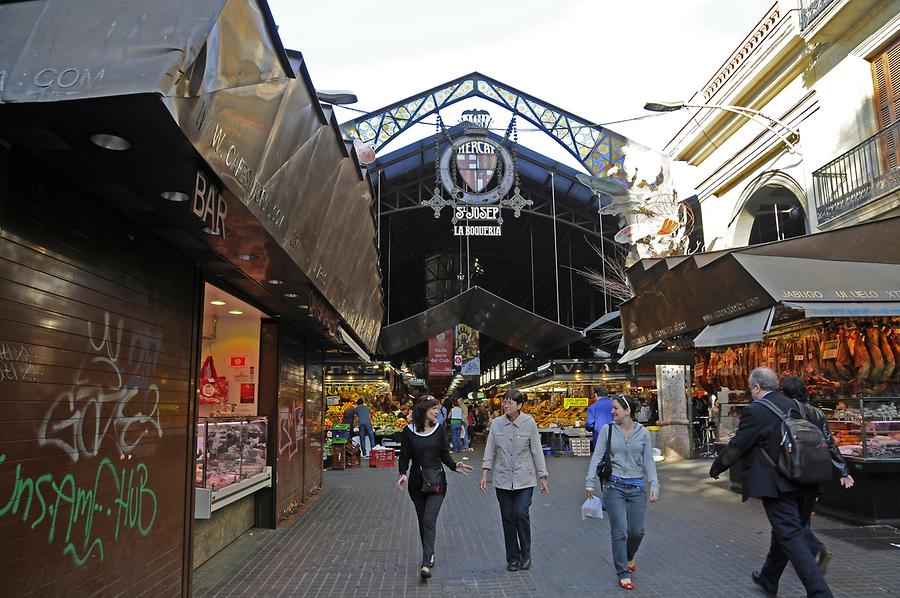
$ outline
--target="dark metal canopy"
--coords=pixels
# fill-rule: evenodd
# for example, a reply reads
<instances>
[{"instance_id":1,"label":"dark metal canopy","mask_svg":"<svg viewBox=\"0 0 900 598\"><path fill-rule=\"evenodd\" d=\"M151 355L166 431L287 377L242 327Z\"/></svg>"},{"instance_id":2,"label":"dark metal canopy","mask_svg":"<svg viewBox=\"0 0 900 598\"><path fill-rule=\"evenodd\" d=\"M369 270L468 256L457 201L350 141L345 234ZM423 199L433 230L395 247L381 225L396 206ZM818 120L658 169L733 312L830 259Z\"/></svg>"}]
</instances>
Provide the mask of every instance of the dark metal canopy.
<instances>
[{"instance_id":1,"label":"dark metal canopy","mask_svg":"<svg viewBox=\"0 0 900 598\"><path fill-rule=\"evenodd\" d=\"M382 328L380 342L382 350L389 355L394 355L425 342L431 337L447 330L458 324L466 324L486 335L504 344L529 354L541 354L584 338L581 332L539 316L481 288L476 286L438 305L397 323Z\"/></svg>"},{"instance_id":2,"label":"dark metal canopy","mask_svg":"<svg viewBox=\"0 0 900 598\"><path fill-rule=\"evenodd\" d=\"M793 309L808 307L814 314L816 306L828 307L820 313L839 313L834 304L846 305L845 314L872 314L884 312L883 304L900 301L900 244L897 240L900 229L900 216L836 230L765 244L706 254L695 254L686 259L643 261L632 266L627 273L637 296L620 306L626 347L633 349L778 305Z\"/></svg>"}]
</instances>

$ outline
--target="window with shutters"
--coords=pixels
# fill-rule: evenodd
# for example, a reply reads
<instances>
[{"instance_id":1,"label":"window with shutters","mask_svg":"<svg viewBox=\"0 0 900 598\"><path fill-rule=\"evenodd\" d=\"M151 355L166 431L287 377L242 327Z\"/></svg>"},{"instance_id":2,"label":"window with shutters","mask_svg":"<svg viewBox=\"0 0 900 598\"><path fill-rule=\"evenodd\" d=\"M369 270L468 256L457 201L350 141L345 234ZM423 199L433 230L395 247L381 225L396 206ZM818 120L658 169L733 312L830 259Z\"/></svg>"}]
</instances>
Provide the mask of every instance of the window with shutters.
<instances>
[{"instance_id":1,"label":"window with shutters","mask_svg":"<svg viewBox=\"0 0 900 598\"><path fill-rule=\"evenodd\" d=\"M900 37L892 45L872 61L872 68L874 81L876 110L878 114L880 135L879 141L882 146L882 157L888 170L899 165L898 150L900 150L900 125L895 126L900 120Z\"/></svg>"}]
</instances>

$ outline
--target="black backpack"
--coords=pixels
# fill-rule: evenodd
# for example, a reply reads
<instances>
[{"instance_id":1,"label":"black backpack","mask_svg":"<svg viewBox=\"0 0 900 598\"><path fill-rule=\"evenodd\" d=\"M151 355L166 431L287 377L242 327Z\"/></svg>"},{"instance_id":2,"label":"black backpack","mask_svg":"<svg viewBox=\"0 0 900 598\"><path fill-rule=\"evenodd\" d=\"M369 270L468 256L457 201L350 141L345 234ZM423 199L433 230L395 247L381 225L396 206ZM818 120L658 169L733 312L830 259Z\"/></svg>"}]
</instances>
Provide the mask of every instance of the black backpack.
<instances>
[{"instance_id":1,"label":"black backpack","mask_svg":"<svg viewBox=\"0 0 900 598\"><path fill-rule=\"evenodd\" d=\"M788 413L783 412L772 402L764 398L757 401L778 416L782 420L778 460L776 464L766 449L761 450L767 461L789 480L803 484L818 484L833 480L833 467L830 450L823 432L817 425L809 421L801 404L796 400L797 409L790 408Z\"/></svg>"}]
</instances>

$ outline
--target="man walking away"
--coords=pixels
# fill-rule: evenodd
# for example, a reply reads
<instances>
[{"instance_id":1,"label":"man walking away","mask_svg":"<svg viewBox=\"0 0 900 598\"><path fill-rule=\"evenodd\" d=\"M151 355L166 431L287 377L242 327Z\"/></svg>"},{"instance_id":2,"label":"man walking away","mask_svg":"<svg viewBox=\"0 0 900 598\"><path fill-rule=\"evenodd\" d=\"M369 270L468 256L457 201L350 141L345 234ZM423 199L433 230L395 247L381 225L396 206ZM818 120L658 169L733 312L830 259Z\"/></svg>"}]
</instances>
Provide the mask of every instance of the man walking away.
<instances>
[{"instance_id":1,"label":"man walking away","mask_svg":"<svg viewBox=\"0 0 900 598\"><path fill-rule=\"evenodd\" d=\"M359 421L359 437L361 454L363 458L368 458L369 452L375 445L375 438L371 420L371 413L369 407L365 405L363 399L359 399L357 402L356 414ZM368 438L370 442L367 450L365 441Z\"/></svg>"},{"instance_id":2,"label":"man walking away","mask_svg":"<svg viewBox=\"0 0 900 598\"><path fill-rule=\"evenodd\" d=\"M590 445L592 455L596 443L599 431L603 426L609 424L613 421L612 410L612 399L607 396L607 389L603 386L597 386L594 390L594 401L588 409L585 427L587 431L592 433L592 439Z\"/></svg>"},{"instance_id":3,"label":"man walking away","mask_svg":"<svg viewBox=\"0 0 900 598\"><path fill-rule=\"evenodd\" d=\"M780 576L789 560L811 598L831 598L832 594L816 561L816 550L807 531L818 491L818 485L795 482L782 475L776 467L781 449L782 419L760 400L764 399L786 414L792 409L797 410L797 404L778 392L779 382L776 373L767 367L753 369L749 377L749 386L754 402L744 408L736 434L710 468L709 476L716 478L741 458L743 466L743 502L750 497L760 497L772 529L770 550L760 571L752 573L752 581L770 596L776 596ZM848 481L842 478L842 483L847 487Z\"/></svg>"}]
</instances>

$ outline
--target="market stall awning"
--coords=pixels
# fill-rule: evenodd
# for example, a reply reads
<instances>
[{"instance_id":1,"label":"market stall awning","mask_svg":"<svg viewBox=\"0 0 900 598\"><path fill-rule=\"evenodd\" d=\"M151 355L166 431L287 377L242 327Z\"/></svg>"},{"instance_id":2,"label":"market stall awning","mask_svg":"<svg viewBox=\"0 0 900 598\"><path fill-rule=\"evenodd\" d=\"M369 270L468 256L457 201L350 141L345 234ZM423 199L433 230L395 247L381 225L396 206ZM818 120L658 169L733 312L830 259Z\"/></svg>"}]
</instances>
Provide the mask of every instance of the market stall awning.
<instances>
[{"instance_id":1,"label":"market stall awning","mask_svg":"<svg viewBox=\"0 0 900 598\"><path fill-rule=\"evenodd\" d=\"M661 344L661 340L654 343L633 349L628 351L619 359L618 363L622 364L632 362L637 360L653 350Z\"/></svg>"},{"instance_id":2,"label":"market stall awning","mask_svg":"<svg viewBox=\"0 0 900 598\"><path fill-rule=\"evenodd\" d=\"M0 55L8 62L0 68L0 137L82 182L85 188L179 249L286 321L305 321L312 313L336 335L332 320L339 319L364 349L374 350L383 317L381 284L369 181L363 177L357 160L348 152L333 114L319 104L301 54L285 52L265 0L162 0L112 3L101 0L33 0L0 4ZM328 304L327 317L320 317L322 310L306 310L310 290Z\"/></svg>"},{"instance_id":3,"label":"market stall awning","mask_svg":"<svg viewBox=\"0 0 900 598\"><path fill-rule=\"evenodd\" d=\"M789 308L804 311L806 317L869 317L900 316L900 301L894 303L886 302L852 303L832 302L785 302L784 305Z\"/></svg>"},{"instance_id":4,"label":"market stall awning","mask_svg":"<svg viewBox=\"0 0 900 598\"><path fill-rule=\"evenodd\" d=\"M479 287L474 287L451 299L402 321L382 328L380 340L381 349L388 355L393 355L425 342L430 338L459 324L466 324L483 334L506 345L527 353L538 355L584 338L581 332L539 316Z\"/></svg>"},{"instance_id":5,"label":"market stall awning","mask_svg":"<svg viewBox=\"0 0 900 598\"><path fill-rule=\"evenodd\" d=\"M752 313L724 322L706 327L693 341L694 347L711 347L726 346L761 341L771 325L774 312L774 307L761 311Z\"/></svg>"},{"instance_id":6,"label":"market stall awning","mask_svg":"<svg viewBox=\"0 0 900 598\"><path fill-rule=\"evenodd\" d=\"M900 245L897 241L900 216L836 230L765 244L703 254L695 254L684 260L654 260L643 267L640 261L629 269L628 276L636 296L620 306L626 348L633 349L660 340L683 335L775 306L800 302L805 304L826 303L846 304L845 315L864 308L852 305L900 302ZM812 308L806 313L835 313L836 308Z\"/></svg>"}]
</instances>

